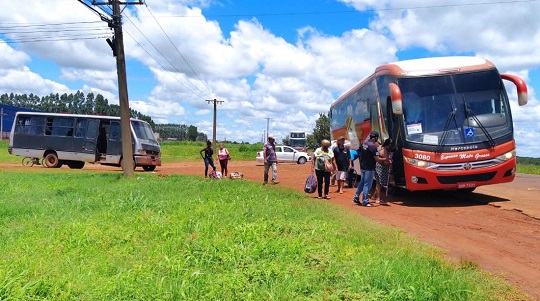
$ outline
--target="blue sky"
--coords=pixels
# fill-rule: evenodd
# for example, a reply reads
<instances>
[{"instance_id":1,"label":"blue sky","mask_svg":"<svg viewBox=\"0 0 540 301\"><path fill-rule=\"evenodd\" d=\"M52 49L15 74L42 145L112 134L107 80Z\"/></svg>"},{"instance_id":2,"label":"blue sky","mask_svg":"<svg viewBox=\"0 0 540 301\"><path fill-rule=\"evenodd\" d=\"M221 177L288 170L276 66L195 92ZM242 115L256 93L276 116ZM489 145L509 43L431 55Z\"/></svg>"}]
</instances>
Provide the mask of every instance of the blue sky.
<instances>
[{"instance_id":1,"label":"blue sky","mask_svg":"<svg viewBox=\"0 0 540 301\"><path fill-rule=\"evenodd\" d=\"M218 109L218 139L255 142L261 140L266 126L266 117L270 118L270 132L281 140L292 130L311 131L319 112L327 112L332 102L378 66L393 61L430 56L463 55L481 56L494 62L500 71L520 75L529 85L529 105L518 108L515 92L510 90L519 156L540 157L540 104L535 93L540 79L540 23L535 21L540 12L540 0L503 1L499 0L471 1L420 0L414 2L403 0L272 0L264 1L242 0L146 0L147 6L133 6L124 11L124 22L129 94L132 108L153 117L155 121L192 124L211 136L212 108L204 99L217 98L225 101ZM103 37L111 37L110 29L95 14L75 0L25 0L24 7L12 1L2 7L0 19L0 92L31 93L42 95L78 91L101 93L112 103L117 103L117 91L115 61ZM21 39L35 39L46 37L47 42L19 43ZM19 32L27 25L36 25L25 34ZM72 39L60 41L58 35L67 35ZM47 28L50 32L36 32Z\"/></svg>"}]
</instances>

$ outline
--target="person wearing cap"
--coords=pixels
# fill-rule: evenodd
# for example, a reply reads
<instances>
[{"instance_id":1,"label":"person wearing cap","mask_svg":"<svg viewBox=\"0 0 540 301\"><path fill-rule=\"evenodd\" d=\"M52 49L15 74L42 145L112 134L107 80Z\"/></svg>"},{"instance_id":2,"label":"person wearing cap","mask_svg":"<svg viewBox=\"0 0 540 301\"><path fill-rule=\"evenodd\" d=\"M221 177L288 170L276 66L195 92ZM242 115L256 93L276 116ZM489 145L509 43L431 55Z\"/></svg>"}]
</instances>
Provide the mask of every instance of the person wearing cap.
<instances>
[{"instance_id":1,"label":"person wearing cap","mask_svg":"<svg viewBox=\"0 0 540 301\"><path fill-rule=\"evenodd\" d=\"M272 135L268 135L268 142L264 144L263 150L264 166L264 180L263 185L268 184L268 173L271 166L272 169L272 184L278 184L277 177L277 157L275 149L276 148L275 143L275 137Z\"/></svg>"},{"instance_id":2,"label":"person wearing cap","mask_svg":"<svg viewBox=\"0 0 540 301\"><path fill-rule=\"evenodd\" d=\"M336 174L335 172L338 187L336 192L343 195L343 190L344 184L347 179L347 172L352 166L350 158L350 153L349 148L345 146L345 137L341 136L337 139L337 144L332 150L334 156L335 164L337 168Z\"/></svg>"},{"instance_id":3,"label":"person wearing cap","mask_svg":"<svg viewBox=\"0 0 540 301\"><path fill-rule=\"evenodd\" d=\"M379 157L378 152L379 143L378 145L379 133L376 131L372 131L362 146L362 149L360 157L361 179L356 191L355 195L353 198L353 202L363 206L370 207L372 206L369 200L369 192L371 188L375 174L376 162L382 162L386 160ZM362 200L360 201L360 194L362 194Z\"/></svg>"}]
</instances>

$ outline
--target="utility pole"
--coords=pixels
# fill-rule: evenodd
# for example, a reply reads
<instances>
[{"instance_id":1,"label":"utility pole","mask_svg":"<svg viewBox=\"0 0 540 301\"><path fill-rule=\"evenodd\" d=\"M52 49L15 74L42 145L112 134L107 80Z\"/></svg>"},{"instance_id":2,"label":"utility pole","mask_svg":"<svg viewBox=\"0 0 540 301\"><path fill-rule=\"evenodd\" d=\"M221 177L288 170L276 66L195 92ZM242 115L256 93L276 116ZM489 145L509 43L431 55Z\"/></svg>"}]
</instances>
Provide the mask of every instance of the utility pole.
<instances>
[{"instance_id":1,"label":"utility pole","mask_svg":"<svg viewBox=\"0 0 540 301\"><path fill-rule=\"evenodd\" d=\"M269 133L269 122L270 118L266 117L265 119L267 120L266 132L266 136L267 136L271 135Z\"/></svg>"},{"instance_id":2,"label":"utility pole","mask_svg":"<svg viewBox=\"0 0 540 301\"><path fill-rule=\"evenodd\" d=\"M120 116L122 147L122 167L125 177L132 177L134 174L134 169L133 152L131 134L131 112L129 106L129 102L127 84L127 79L122 26L122 11L119 5L144 4L143 0L135 1L129 1L111 0L100 2L93 0L92 5L112 5L113 14L111 20L102 18L102 20L107 21L110 27L114 29L114 36L113 40L107 40L113 51L113 56L116 56L119 96Z\"/></svg>"},{"instance_id":3,"label":"utility pole","mask_svg":"<svg viewBox=\"0 0 540 301\"><path fill-rule=\"evenodd\" d=\"M224 102L225 101L221 100L214 99L212 100L206 100L209 104L212 103L213 103L214 112L213 113L213 148L215 152L216 150L216 129L217 111L217 106L218 102L220 104Z\"/></svg>"}]
</instances>

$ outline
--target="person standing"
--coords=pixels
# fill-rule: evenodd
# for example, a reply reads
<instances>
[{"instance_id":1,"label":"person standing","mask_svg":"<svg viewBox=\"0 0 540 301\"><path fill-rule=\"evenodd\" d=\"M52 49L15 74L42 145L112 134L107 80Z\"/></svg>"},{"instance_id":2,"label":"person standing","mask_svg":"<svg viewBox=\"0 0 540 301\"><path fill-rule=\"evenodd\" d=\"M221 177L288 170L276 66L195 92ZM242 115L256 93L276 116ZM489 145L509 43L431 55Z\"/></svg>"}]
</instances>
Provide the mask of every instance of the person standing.
<instances>
[{"instance_id":1,"label":"person standing","mask_svg":"<svg viewBox=\"0 0 540 301\"><path fill-rule=\"evenodd\" d=\"M226 177L228 172L228 167L227 169L228 163L229 158L230 160L230 155L228 149L224 147L224 143L219 143L218 157L221 169L221 172L224 177Z\"/></svg>"},{"instance_id":2,"label":"person standing","mask_svg":"<svg viewBox=\"0 0 540 301\"><path fill-rule=\"evenodd\" d=\"M388 189L389 169L392 162L391 160L390 151L392 140L391 138L387 138L379 149L378 157L385 160L382 162L376 162L375 177L376 185L375 192L371 198L381 205L386 205L387 203L382 196L382 188Z\"/></svg>"},{"instance_id":3,"label":"person standing","mask_svg":"<svg viewBox=\"0 0 540 301\"><path fill-rule=\"evenodd\" d=\"M275 149L276 148L275 141L275 137L272 135L268 135L268 142L264 144L263 150L264 166L264 180L263 185L268 184L268 173L270 168L272 168L272 184L278 184L277 177L277 157Z\"/></svg>"},{"instance_id":4,"label":"person standing","mask_svg":"<svg viewBox=\"0 0 540 301\"><path fill-rule=\"evenodd\" d=\"M376 131L372 131L362 146L362 151L360 157L361 179L356 191L352 201L363 206L369 207L373 206L368 202L369 196L369 192L371 188L375 172L376 162L381 162L385 160L378 157L378 145L379 133ZM359 197L362 192L362 200L360 203Z\"/></svg>"},{"instance_id":5,"label":"person standing","mask_svg":"<svg viewBox=\"0 0 540 301\"><path fill-rule=\"evenodd\" d=\"M317 148L313 154L312 167L312 172L314 169L317 179L318 199L329 199L332 197L328 196L329 190L331 172L335 170L335 166L334 155L330 147L330 141L326 140L321 140L321 147ZM323 179L324 181L324 197L323 194Z\"/></svg>"},{"instance_id":6,"label":"person standing","mask_svg":"<svg viewBox=\"0 0 540 301\"><path fill-rule=\"evenodd\" d=\"M207 142L207 146L204 148L200 150L200 154L204 161L205 165L205 179L208 175L208 166L210 165L213 169L213 171L217 171L213 161L213 155L214 151L212 147L212 142L208 140ZM202 154L204 151L204 155Z\"/></svg>"},{"instance_id":7,"label":"person standing","mask_svg":"<svg viewBox=\"0 0 540 301\"><path fill-rule=\"evenodd\" d=\"M343 195L343 190L344 184L347 179L347 172L352 166L350 158L350 153L349 148L344 145L346 139L342 136L337 139L337 144L332 150L334 157L336 168L337 166L335 173L338 187L336 192Z\"/></svg>"}]
</instances>

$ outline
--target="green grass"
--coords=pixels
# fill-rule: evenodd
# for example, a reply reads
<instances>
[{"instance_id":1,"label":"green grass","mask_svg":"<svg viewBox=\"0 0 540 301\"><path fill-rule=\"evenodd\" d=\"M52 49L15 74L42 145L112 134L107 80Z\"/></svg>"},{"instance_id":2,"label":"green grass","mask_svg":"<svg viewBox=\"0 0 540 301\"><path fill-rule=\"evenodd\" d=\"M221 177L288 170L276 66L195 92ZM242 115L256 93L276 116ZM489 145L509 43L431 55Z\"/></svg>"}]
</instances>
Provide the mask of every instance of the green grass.
<instances>
[{"instance_id":1,"label":"green grass","mask_svg":"<svg viewBox=\"0 0 540 301\"><path fill-rule=\"evenodd\" d=\"M530 174L540 175L540 165L536 164L518 163L517 166L517 172L521 173Z\"/></svg>"},{"instance_id":2,"label":"green grass","mask_svg":"<svg viewBox=\"0 0 540 301\"><path fill-rule=\"evenodd\" d=\"M132 179L124 179L121 174L37 169L30 172L0 172L0 294L0 300L505 300L522 297L500 282L486 275L470 262L452 265L442 260L440 252L407 236L397 229L381 226L345 209L308 198L301 194L285 188L267 187L246 181L214 180L183 176L158 177L154 174L141 174Z\"/></svg>"},{"instance_id":3,"label":"green grass","mask_svg":"<svg viewBox=\"0 0 540 301\"><path fill-rule=\"evenodd\" d=\"M202 142L187 142L185 141L179 142L168 141L161 143L162 151L162 158L163 162L193 161L201 160L200 150L206 146L206 143ZM232 160L255 160L257 152L262 150L262 144L238 144L226 143L225 147L229 150ZM217 160L217 151L216 149L214 158Z\"/></svg>"}]
</instances>

